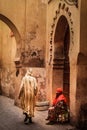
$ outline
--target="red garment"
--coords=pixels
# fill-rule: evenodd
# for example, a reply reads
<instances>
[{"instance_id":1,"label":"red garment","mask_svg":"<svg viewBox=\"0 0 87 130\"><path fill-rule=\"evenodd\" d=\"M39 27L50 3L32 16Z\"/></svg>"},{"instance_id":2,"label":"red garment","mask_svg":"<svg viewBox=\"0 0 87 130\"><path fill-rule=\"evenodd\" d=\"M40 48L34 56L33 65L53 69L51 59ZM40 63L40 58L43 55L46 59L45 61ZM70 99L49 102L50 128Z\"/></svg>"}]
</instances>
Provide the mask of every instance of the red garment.
<instances>
[{"instance_id":1,"label":"red garment","mask_svg":"<svg viewBox=\"0 0 87 130\"><path fill-rule=\"evenodd\" d=\"M61 93L63 91L62 88L57 88L56 93Z\"/></svg>"},{"instance_id":2,"label":"red garment","mask_svg":"<svg viewBox=\"0 0 87 130\"><path fill-rule=\"evenodd\" d=\"M66 99L64 95L62 93L59 97L54 99L53 102L53 106L55 106L58 102L62 100L66 103Z\"/></svg>"}]
</instances>

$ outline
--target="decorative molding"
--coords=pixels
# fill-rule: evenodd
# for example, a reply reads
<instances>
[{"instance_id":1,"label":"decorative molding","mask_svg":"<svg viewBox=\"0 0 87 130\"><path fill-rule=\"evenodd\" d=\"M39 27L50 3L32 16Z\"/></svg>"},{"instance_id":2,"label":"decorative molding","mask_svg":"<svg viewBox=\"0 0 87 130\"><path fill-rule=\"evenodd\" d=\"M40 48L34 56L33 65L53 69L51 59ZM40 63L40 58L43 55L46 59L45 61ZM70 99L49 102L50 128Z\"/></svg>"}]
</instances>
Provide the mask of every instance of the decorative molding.
<instances>
[{"instance_id":1,"label":"decorative molding","mask_svg":"<svg viewBox=\"0 0 87 130\"><path fill-rule=\"evenodd\" d=\"M58 59L53 59L53 69L64 69L64 58L56 58Z\"/></svg>"},{"instance_id":2,"label":"decorative molding","mask_svg":"<svg viewBox=\"0 0 87 130\"><path fill-rule=\"evenodd\" d=\"M71 6L76 5L74 6L78 7L78 0L64 0L67 4Z\"/></svg>"},{"instance_id":3,"label":"decorative molding","mask_svg":"<svg viewBox=\"0 0 87 130\"><path fill-rule=\"evenodd\" d=\"M60 18L60 13L62 10L67 13L66 14L68 17L70 30L71 36L72 47L74 43L74 34L73 25L73 21L71 15L72 15L71 11L70 11L68 6L64 3L60 3L62 2L58 3L58 9L56 9L55 14L54 18L53 16L53 21L51 26L50 37L50 42L49 40L50 44L50 50L49 48L50 53L49 60L49 65L51 65L53 57L52 58L53 54L53 33L54 35L56 25L58 21L57 22L58 18L59 16ZM72 49L71 47L70 50ZM66 16L65 15L65 17L66 17Z\"/></svg>"},{"instance_id":4,"label":"decorative molding","mask_svg":"<svg viewBox=\"0 0 87 130\"><path fill-rule=\"evenodd\" d=\"M71 6L75 5L78 9L78 0L63 0L65 2L69 5ZM48 0L48 5L51 1L53 0ZM59 0L61 1L63 1L61 0Z\"/></svg>"}]
</instances>

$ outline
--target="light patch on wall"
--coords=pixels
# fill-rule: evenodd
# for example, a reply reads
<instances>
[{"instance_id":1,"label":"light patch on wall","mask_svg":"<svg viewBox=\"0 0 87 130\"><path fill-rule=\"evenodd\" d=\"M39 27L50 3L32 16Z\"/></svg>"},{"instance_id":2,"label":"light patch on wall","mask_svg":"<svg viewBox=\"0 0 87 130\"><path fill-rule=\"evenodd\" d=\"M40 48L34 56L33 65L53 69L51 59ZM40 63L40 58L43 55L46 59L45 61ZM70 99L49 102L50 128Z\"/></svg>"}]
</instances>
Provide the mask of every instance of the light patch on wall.
<instances>
[{"instance_id":1,"label":"light patch on wall","mask_svg":"<svg viewBox=\"0 0 87 130\"><path fill-rule=\"evenodd\" d=\"M47 4L47 0L42 0L42 3Z\"/></svg>"}]
</instances>

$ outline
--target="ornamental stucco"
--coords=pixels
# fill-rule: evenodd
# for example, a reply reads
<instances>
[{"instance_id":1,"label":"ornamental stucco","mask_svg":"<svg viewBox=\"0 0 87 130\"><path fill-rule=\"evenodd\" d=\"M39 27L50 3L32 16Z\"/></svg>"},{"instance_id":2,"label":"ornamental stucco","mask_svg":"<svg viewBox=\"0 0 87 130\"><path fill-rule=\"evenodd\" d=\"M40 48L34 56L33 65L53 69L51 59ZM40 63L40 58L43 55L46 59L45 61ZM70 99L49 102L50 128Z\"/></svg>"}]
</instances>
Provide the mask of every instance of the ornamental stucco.
<instances>
[{"instance_id":1,"label":"ornamental stucco","mask_svg":"<svg viewBox=\"0 0 87 130\"><path fill-rule=\"evenodd\" d=\"M70 7L66 5L68 4L62 3L58 3L58 7L55 11L55 16L53 18L52 25L51 23L50 37L50 42L49 40L50 46L50 51L49 49L50 53L49 64L50 65L52 61L53 56L52 58L53 50L53 48L54 44L53 46L54 40L54 36L56 27L59 19L62 15L65 16L65 19L66 17L69 25L70 31L70 44L71 42L70 49L71 52L74 44L74 30L73 26L74 22L73 24L72 14L70 10Z\"/></svg>"}]
</instances>

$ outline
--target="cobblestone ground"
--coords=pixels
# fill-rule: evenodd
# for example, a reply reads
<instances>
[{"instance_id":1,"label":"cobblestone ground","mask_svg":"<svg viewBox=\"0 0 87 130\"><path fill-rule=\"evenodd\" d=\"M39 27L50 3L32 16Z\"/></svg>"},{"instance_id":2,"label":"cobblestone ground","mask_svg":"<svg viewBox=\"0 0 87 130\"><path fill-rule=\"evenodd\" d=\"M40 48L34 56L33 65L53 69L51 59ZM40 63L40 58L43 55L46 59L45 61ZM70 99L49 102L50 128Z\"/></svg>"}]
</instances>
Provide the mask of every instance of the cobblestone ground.
<instances>
[{"instance_id":1,"label":"cobblestone ground","mask_svg":"<svg viewBox=\"0 0 87 130\"><path fill-rule=\"evenodd\" d=\"M19 107L15 106L14 107L14 102L13 100L3 96L0 96L0 130L73 130L73 127L68 124L63 125L59 124L51 125L46 125L46 123L45 119L47 116L47 111L35 111L35 118L34 116L33 121L34 123L27 125L26 126L23 122L24 117L22 113L22 111Z\"/></svg>"}]
</instances>

